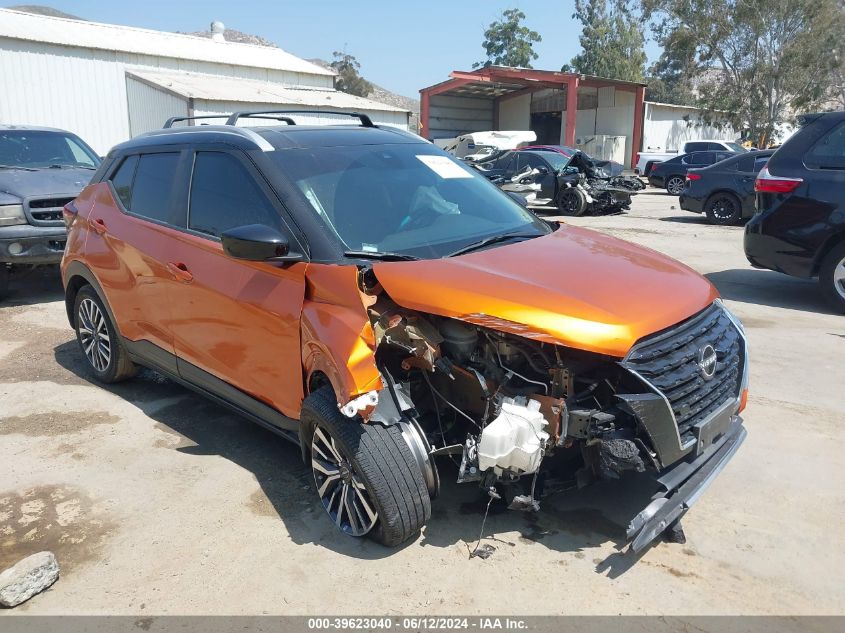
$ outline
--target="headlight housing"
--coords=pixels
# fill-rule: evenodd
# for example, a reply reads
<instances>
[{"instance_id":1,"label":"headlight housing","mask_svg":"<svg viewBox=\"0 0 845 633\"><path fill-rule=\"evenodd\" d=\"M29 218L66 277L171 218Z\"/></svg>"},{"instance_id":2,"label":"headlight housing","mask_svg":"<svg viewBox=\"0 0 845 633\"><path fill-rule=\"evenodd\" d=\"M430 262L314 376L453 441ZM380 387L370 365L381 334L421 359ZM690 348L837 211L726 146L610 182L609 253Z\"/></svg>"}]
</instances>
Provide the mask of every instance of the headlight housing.
<instances>
[{"instance_id":1,"label":"headlight housing","mask_svg":"<svg viewBox=\"0 0 845 633\"><path fill-rule=\"evenodd\" d=\"M16 225L27 224L27 221L21 204L16 204L14 205L0 205L0 227Z\"/></svg>"}]
</instances>

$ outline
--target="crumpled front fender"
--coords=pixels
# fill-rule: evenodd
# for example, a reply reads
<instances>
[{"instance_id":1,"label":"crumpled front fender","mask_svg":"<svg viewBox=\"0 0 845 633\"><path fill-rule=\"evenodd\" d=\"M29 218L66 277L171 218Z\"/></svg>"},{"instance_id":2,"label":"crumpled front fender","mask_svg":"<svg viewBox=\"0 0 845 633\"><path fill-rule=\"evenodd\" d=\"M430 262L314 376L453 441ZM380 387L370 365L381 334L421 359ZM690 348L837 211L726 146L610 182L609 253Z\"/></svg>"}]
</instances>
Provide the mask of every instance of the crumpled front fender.
<instances>
[{"instance_id":1,"label":"crumpled front fender","mask_svg":"<svg viewBox=\"0 0 845 633\"><path fill-rule=\"evenodd\" d=\"M375 339L366 308L374 300L359 291L357 279L358 271L355 266L342 266L318 264L310 264L306 272L306 295L301 318L302 360L304 370L306 391L314 374L319 372L325 375L331 383L340 404L344 404L360 394L384 388L375 360Z\"/></svg>"}]
</instances>

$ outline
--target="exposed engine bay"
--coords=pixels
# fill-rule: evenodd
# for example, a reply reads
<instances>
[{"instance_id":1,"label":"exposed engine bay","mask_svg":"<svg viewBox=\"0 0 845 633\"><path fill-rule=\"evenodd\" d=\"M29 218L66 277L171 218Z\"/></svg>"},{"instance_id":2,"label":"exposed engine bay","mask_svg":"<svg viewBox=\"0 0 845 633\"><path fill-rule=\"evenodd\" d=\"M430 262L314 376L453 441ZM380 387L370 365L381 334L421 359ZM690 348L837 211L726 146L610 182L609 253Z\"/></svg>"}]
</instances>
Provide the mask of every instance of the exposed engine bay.
<instances>
[{"instance_id":1,"label":"exposed engine bay","mask_svg":"<svg viewBox=\"0 0 845 633\"><path fill-rule=\"evenodd\" d=\"M597 478L618 478L625 470L642 471L657 458L637 432L636 419L617 405L616 393L640 389L613 359L537 341L458 320L402 309L382 293L369 310L376 341L376 358L381 371L402 400L402 407L416 420L430 447L431 455L450 455L459 467L458 482L477 481L485 490L499 484L510 485L526 475L536 475L553 461L567 464L582 484ZM372 403L363 400L346 414L350 414ZM531 494L522 500L532 505L537 503Z\"/></svg>"}]
</instances>

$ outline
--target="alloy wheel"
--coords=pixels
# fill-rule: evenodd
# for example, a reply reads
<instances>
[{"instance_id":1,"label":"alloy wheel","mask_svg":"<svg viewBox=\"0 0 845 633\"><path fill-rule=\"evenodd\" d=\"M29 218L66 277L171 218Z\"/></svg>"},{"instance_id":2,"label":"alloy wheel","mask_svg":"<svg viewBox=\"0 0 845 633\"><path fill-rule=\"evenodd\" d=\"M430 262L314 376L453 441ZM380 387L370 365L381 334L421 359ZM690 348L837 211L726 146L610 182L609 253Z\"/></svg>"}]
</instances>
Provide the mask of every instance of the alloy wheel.
<instances>
[{"instance_id":1,"label":"alloy wheel","mask_svg":"<svg viewBox=\"0 0 845 633\"><path fill-rule=\"evenodd\" d=\"M730 198L724 197L720 197L714 201L712 208L714 216L723 220L731 218L736 211L734 202Z\"/></svg>"},{"instance_id":2,"label":"alloy wheel","mask_svg":"<svg viewBox=\"0 0 845 633\"><path fill-rule=\"evenodd\" d=\"M684 180L678 177L671 177L667 183L667 190L670 194L675 195L679 195L683 191L684 185Z\"/></svg>"},{"instance_id":3,"label":"alloy wheel","mask_svg":"<svg viewBox=\"0 0 845 633\"><path fill-rule=\"evenodd\" d=\"M314 430L311 448L313 473L318 494L322 505L336 526L345 533L354 536L363 536L371 530L378 520L378 515L367 488L338 444L328 432L318 426Z\"/></svg>"},{"instance_id":4,"label":"alloy wheel","mask_svg":"<svg viewBox=\"0 0 845 633\"><path fill-rule=\"evenodd\" d=\"M108 368L112 355L111 344L106 319L99 307L92 299L86 298L80 302L77 318L78 322L78 331L82 348L91 365L99 372L103 372Z\"/></svg>"},{"instance_id":5,"label":"alloy wheel","mask_svg":"<svg viewBox=\"0 0 845 633\"><path fill-rule=\"evenodd\" d=\"M845 300L845 258L844 258L838 262L833 271L833 280L834 286L838 294Z\"/></svg>"}]
</instances>

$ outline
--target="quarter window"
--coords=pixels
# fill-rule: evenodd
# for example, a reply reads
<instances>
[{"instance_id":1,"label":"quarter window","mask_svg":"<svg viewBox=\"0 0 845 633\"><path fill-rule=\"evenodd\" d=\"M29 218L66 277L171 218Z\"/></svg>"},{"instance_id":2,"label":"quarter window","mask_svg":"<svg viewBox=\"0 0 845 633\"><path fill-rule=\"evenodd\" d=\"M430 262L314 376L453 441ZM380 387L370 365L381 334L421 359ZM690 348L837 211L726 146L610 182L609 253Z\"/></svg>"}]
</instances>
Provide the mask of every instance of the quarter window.
<instances>
[{"instance_id":1,"label":"quarter window","mask_svg":"<svg viewBox=\"0 0 845 633\"><path fill-rule=\"evenodd\" d=\"M121 203L126 210L131 210L131 189L138 161L138 156L128 156L123 162L115 174L110 179Z\"/></svg>"},{"instance_id":2,"label":"quarter window","mask_svg":"<svg viewBox=\"0 0 845 633\"><path fill-rule=\"evenodd\" d=\"M189 229L217 237L227 230L235 227L253 224L264 224L278 229L281 221L277 212L247 169L232 155L220 152L198 152L196 156L191 186L189 214Z\"/></svg>"},{"instance_id":3,"label":"quarter window","mask_svg":"<svg viewBox=\"0 0 845 633\"><path fill-rule=\"evenodd\" d=\"M841 123L830 132L815 145L807 154L805 160L805 164L809 167L817 169L845 170L845 123Z\"/></svg>"}]
</instances>

